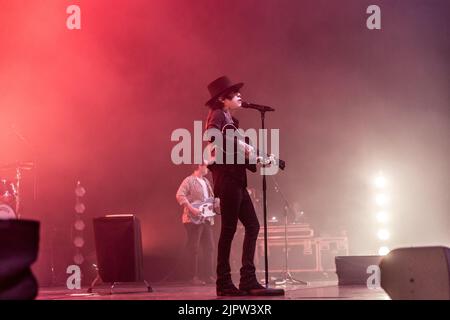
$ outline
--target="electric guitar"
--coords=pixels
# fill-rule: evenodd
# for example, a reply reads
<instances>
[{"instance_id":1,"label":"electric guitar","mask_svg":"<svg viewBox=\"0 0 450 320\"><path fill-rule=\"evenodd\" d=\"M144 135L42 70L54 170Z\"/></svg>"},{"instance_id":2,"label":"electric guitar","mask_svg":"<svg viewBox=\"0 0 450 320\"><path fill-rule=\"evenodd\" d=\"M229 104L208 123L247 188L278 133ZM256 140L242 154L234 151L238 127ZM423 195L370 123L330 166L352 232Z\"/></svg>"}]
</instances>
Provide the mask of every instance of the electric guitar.
<instances>
[{"instance_id":1,"label":"electric guitar","mask_svg":"<svg viewBox=\"0 0 450 320\"><path fill-rule=\"evenodd\" d=\"M210 197L212 198L209 198L204 201L195 201L190 204L196 209L200 210L200 214L197 216L193 215L189 210L189 215L192 223L197 224L199 224L204 223L205 219L211 217L213 217L217 214L214 210L215 198Z\"/></svg>"},{"instance_id":2,"label":"electric guitar","mask_svg":"<svg viewBox=\"0 0 450 320\"><path fill-rule=\"evenodd\" d=\"M277 166L282 170L284 170L286 165L284 160L279 159L275 157L272 153L271 155L263 154L257 149L251 145L244 142L243 140L245 137L241 135L237 128L232 124L228 124L223 127L222 132L225 136L225 130L232 129L239 133L240 137L237 139L238 147L238 152L244 152L248 155L248 159L252 159L256 160L256 163L260 163L264 165L273 165ZM235 153L224 150L224 148L216 145L210 144L211 148L217 151L218 149L222 152L226 154L233 154ZM222 142L226 145L226 141Z\"/></svg>"}]
</instances>

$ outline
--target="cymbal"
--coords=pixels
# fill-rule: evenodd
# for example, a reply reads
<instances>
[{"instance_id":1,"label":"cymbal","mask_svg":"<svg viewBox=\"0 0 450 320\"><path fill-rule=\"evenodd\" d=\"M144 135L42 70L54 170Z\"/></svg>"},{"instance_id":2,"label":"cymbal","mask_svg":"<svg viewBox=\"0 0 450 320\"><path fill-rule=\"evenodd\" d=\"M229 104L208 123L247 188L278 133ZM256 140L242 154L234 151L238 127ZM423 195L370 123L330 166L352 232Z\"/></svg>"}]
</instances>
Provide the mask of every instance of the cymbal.
<instances>
[{"instance_id":1,"label":"cymbal","mask_svg":"<svg viewBox=\"0 0 450 320\"><path fill-rule=\"evenodd\" d=\"M29 170L33 169L35 165L34 164L33 162L25 161L18 161L16 162L7 164L0 166L0 170L18 169L25 170Z\"/></svg>"}]
</instances>

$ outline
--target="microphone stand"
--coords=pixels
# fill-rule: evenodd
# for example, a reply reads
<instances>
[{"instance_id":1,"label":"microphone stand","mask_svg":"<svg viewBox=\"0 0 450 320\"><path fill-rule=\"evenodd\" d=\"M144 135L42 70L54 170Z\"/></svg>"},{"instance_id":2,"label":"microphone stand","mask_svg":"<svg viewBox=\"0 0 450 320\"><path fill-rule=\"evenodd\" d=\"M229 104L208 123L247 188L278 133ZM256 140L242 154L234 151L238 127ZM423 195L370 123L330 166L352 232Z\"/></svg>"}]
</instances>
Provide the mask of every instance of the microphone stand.
<instances>
[{"instance_id":1,"label":"microphone stand","mask_svg":"<svg viewBox=\"0 0 450 320\"><path fill-rule=\"evenodd\" d=\"M265 270L265 284L267 289L269 285L268 262L268 244L267 240L268 236L267 223L267 194L266 196L267 189L266 176L267 175L263 174L262 184L263 196L263 216L264 238ZM265 137L264 133L265 125L265 111L260 109L261 123L261 127L263 131L262 138L263 139L262 143L264 156L266 152L265 147Z\"/></svg>"},{"instance_id":2,"label":"microphone stand","mask_svg":"<svg viewBox=\"0 0 450 320\"><path fill-rule=\"evenodd\" d=\"M308 283L304 281L296 279L293 277L289 270L288 255L288 239L287 234L288 216L288 212L290 207L291 207L288 201L281 190L277 182L274 177L271 177L273 182L274 182L276 192L279 193L284 203L284 228L285 238L285 270L284 275L282 279L282 284L297 284L308 285Z\"/></svg>"},{"instance_id":3,"label":"microphone stand","mask_svg":"<svg viewBox=\"0 0 450 320\"><path fill-rule=\"evenodd\" d=\"M265 268L265 284L266 288L269 288L269 283L268 260L268 243L267 210L267 185L266 176L264 173L262 179L263 201L263 212L264 244L264 252L265 258L264 256ZM265 111L275 111L273 110L269 110L266 108L257 109L260 113L261 119L261 128L263 131L262 137L263 155L265 156L267 153L265 149L266 147L264 131L265 127Z\"/></svg>"}]
</instances>

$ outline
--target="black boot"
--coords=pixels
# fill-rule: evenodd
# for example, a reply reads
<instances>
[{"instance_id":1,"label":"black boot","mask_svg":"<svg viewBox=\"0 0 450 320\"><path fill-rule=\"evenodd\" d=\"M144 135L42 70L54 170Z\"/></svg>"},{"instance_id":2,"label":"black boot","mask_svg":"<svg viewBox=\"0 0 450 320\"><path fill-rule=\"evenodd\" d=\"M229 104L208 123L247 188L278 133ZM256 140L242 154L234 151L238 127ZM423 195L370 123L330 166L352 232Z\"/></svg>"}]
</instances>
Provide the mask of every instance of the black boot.
<instances>
[{"instance_id":1,"label":"black boot","mask_svg":"<svg viewBox=\"0 0 450 320\"><path fill-rule=\"evenodd\" d=\"M222 286L217 286L216 289L217 296L244 296L248 294L246 292L239 289L235 286L232 284L228 284L230 285Z\"/></svg>"},{"instance_id":2,"label":"black boot","mask_svg":"<svg viewBox=\"0 0 450 320\"><path fill-rule=\"evenodd\" d=\"M249 285L244 285L246 286L241 285L240 284L239 289L245 292L249 295L256 296L281 296L285 294L284 289L267 288L263 286L257 282L253 283L255 284Z\"/></svg>"}]
</instances>

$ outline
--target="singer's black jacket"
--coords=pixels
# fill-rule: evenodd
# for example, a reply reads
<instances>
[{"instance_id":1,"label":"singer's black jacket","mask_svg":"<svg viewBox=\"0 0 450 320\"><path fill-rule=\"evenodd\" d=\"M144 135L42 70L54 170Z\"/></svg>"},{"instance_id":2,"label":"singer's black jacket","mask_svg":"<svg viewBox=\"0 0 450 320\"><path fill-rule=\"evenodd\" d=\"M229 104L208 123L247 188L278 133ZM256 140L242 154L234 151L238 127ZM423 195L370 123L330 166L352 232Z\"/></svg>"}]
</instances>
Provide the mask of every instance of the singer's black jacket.
<instances>
[{"instance_id":1,"label":"singer's black jacket","mask_svg":"<svg viewBox=\"0 0 450 320\"><path fill-rule=\"evenodd\" d=\"M246 169L256 173L257 169L255 164L237 164L236 157L233 164L226 164L226 154L223 155L224 164L210 164L208 167L212 172L214 187L214 193L219 196L224 188L236 186L235 187L247 188L247 182ZM221 131L226 125L231 123L237 128L239 128L239 121L233 117L231 119L226 116L225 112L221 109L210 110L206 125L206 129L216 128ZM226 145L224 137L224 147Z\"/></svg>"}]
</instances>

